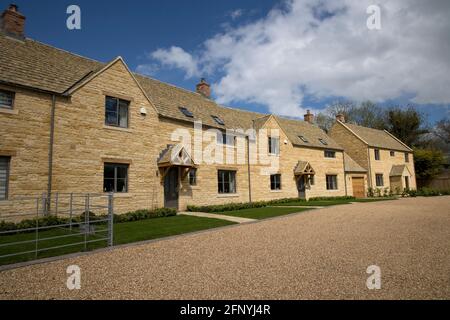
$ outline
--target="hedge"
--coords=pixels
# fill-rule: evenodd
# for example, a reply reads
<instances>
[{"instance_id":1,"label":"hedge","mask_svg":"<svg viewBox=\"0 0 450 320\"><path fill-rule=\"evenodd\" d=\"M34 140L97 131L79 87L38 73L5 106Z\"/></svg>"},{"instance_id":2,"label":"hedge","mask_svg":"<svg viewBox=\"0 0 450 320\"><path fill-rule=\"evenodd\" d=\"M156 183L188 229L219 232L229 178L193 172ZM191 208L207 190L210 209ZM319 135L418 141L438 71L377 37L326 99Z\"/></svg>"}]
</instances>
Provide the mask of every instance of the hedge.
<instances>
[{"instance_id":1,"label":"hedge","mask_svg":"<svg viewBox=\"0 0 450 320\"><path fill-rule=\"evenodd\" d=\"M437 190L430 188L425 187L418 190L405 190L403 196L418 197L416 196L430 197L439 196L450 195L450 190Z\"/></svg>"},{"instance_id":2,"label":"hedge","mask_svg":"<svg viewBox=\"0 0 450 320\"><path fill-rule=\"evenodd\" d=\"M13 231L27 229L32 229L36 227L36 219L39 227L46 227L62 225L70 223L70 219L54 216L48 216L43 218L26 220L16 223L8 222L4 221L0 221L0 232ZM129 222L164 217L174 216L178 213L173 209L161 208L163 209L147 210L139 210L120 215L114 215L114 223L120 223ZM89 220L92 221L104 220L108 217L104 215L96 216L94 212L89 212ZM85 217L87 213L84 213L79 216L72 218L72 223L81 223L85 221ZM34 232L31 230L27 232ZM104 224L107 222L101 222Z\"/></svg>"},{"instance_id":3,"label":"hedge","mask_svg":"<svg viewBox=\"0 0 450 320\"><path fill-rule=\"evenodd\" d=\"M307 200L298 198L287 198L285 199L280 199L267 201L263 201L248 203L234 203L219 205L201 206L197 206L189 205L186 209L190 212L221 213L219 212L235 211L247 209L267 207L267 206L286 203L293 202L307 202ZM356 199L353 197L319 197L315 198L312 198L308 201L321 201L328 200L326 201L341 200L351 200Z\"/></svg>"}]
</instances>

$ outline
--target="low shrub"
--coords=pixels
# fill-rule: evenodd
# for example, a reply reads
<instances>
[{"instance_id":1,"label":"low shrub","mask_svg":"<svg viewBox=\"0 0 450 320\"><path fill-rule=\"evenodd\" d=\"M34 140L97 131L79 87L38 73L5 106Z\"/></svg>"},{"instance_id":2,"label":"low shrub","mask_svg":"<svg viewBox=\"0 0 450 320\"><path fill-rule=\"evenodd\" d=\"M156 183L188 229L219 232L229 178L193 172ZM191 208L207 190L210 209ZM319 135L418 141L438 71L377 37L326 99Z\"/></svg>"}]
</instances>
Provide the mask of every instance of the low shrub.
<instances>
[{"instance_id":1,"label":"low shrub","mask_svg":"<svg viewBox=\"0 0 450 320\"><path fill-rule=\"evenodd\" d=\"M36 228L37 224L40 227L46 227L62 225L70 223L70 219L51 215L49 216L37 219L29 219L21 221L17 223L2 221L0 221L0 232L12 231L16 231ZM120 223L136 221L164 217L175 216L177 213L175 209L161 208L163 209L147 210L139 210L121 215L114 215L114 223ZM89 221L103 220L107 219L105 215L96 216L94 212L89 212ZM73 218L72 223L83 223L87 217L87 213L84 213L79 216ZM33 230L29 230L28 232L33 232ZM106 222L102 222L104 225Z\"/></svg>"},{"instance_id":2,"label":"low shrub","mask_svg":"<svg viewBox=\"0 0 450 320\"><path fill-rule=\"evenodd\" d=\"M355 200L356 198L352 196L338 196L336 197L320 197L310 198L309 201L331 201L348 200Z\"/></svg>"},{"instance_id":3,"label":"low shrub","mask_svg":"<svg viewBox=\"0 0 450 320\"><path fill-rule=\"evenodd\" d=\"M403 197L408 197L406 196L413 197L419 197L417 196L426 197L432 197L439 196L450 195L450 190L436 190L431 188L425 187L423 188L418 189L420 190L413 190L405 189L403 193L402 194Z\"/></svg>"}]
</instances>

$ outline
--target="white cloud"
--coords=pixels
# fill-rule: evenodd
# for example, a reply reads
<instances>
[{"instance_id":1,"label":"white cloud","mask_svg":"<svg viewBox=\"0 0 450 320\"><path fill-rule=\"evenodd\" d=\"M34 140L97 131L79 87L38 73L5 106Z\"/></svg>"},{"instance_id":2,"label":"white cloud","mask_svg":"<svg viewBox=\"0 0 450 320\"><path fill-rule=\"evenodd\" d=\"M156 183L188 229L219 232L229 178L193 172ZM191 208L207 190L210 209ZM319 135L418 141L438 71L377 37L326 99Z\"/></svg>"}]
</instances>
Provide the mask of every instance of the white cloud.
<instances>
[{"instance_id":1,"label":"white cloud","mask_svg":"<svg viewBox=\"0 0 450 320\"><path fill-rule=\"evenodd\" d=\"M239 18L244 14L244 10L241 9L237 9L230 12L229 16L230 16L232 20L235 20Z\"/></svg>"},{"instance_id":2,"label":"white cloud","mask_svg":"<svg viewBox=\"0 0 450 320\"><path fill-rule=\"evenodd\" d=\"M151 54L151 57L159 62L164 66L171 68L177 68L183 70L188 78L199 75L199 71L197 63L194 58L180 47L173 46L169 49L159 49L155 51Z\"/></svg>"},{"instance_id":3,"label":"white cloud","mask_svg":"<svg viewBox=\"0 0 450 320\"><path fill-rule=\"evenodd\" d=\"M282 9L273 9L265 18L246 25L225 30L204 42L202 54L194 56L177 47L154 52L153 57L164 65L184 69L187 77L198 76L199 72L206 73L219 72L223 76L212 86L220 104L251 102L267 105L272 113L295 116L302 115L304 98L317 99L336 96L357 100L371 99L378 102L410 95L415 103L450 104L450 18L450 1L444 0L423 1L419 0L399 1L380 0L382 29L370 31L366 26L367 14L365 9L374 2L370 0L335 0L331 1L291 0Z\"/></svg>"}]
</instances>

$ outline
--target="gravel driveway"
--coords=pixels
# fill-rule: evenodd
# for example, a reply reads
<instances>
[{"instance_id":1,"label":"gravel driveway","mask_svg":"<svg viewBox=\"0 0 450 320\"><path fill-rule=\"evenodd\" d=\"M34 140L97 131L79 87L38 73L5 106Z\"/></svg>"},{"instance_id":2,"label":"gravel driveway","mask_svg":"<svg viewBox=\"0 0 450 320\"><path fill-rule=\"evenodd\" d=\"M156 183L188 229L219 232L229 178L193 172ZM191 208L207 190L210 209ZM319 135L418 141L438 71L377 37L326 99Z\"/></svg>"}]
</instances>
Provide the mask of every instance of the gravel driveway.
<instances>
[{"instance_id":1,"label":"gravel driveway","mask_svg":"<svg viewBox=\"0 0 450 320\"><path fill-rule=\"evenodd\" d=\"M339 206L248 224L136 246L7 271L0 273L0 299L235 299L417 299L450 299L450 197L404 199L393 201ZM81 290L69 291L66 286L66 267L74 264L79 265L82 271ZM382 272L382 290L368 290L366 286L367 277L366 270L369 265L378 265Z\"/></svg>"}]
</instances>

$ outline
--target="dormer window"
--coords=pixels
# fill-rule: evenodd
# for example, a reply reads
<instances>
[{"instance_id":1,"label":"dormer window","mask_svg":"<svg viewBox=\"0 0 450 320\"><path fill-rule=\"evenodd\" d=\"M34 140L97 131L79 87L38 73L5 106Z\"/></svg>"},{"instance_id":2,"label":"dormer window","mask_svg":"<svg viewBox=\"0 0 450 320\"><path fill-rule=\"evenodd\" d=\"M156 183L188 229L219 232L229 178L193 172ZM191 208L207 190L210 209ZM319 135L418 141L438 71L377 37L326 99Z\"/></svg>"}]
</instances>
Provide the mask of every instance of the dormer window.
<instances>
[{"instance_id":1,"label":"dormer window","mask_svg":"<svg viewBox=\"0 0 450 320\"><path fill-rule=\"evenodd\" d=\"M299 138L305 143L309 143L309 142L304 136L300 135Z\"/></svg>"},{"instance_id":2,"label":"dormer window","mask_svg":"<svg viewBox=\"0 0 450 320\"><path fill-rule=\"evenodd\" d=\"M14 104L14 96L15 96L13 92L6 91L2 90L0 90L0 108L12 109Z\"/></svg>"},{"instance_id":3,"label":"dormer window","mask_svg":"<svg viewBox=\"0 0 450 320\"><path fill-rule=\"evenodd\" d=\"M317 139L321 142L320 143L326 146L329 144L323 139L321 138Z\"/></svg>"},{"instance_id":4,"label":"dormer window","mask_svg":"<svg viewBox=\"0 0 450 320\"><path fill-rule=\"evenodd\" d=\"M215 115L211 116L216 123L220 125L224 126L225 124L223 120L217 116L213 116Z\"/></svg>"},{"instance_id":5,"label":"dormer window","mask_svg":"<svg viewBox=\"0 0 450 320\"><path fill-rule=\"evenodd\" d=\"M185 107L180 107L179 109L186 117L193 118L194 116L192 112Z\"/></svg>"}]
</instances>

